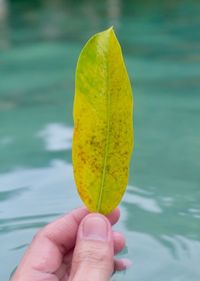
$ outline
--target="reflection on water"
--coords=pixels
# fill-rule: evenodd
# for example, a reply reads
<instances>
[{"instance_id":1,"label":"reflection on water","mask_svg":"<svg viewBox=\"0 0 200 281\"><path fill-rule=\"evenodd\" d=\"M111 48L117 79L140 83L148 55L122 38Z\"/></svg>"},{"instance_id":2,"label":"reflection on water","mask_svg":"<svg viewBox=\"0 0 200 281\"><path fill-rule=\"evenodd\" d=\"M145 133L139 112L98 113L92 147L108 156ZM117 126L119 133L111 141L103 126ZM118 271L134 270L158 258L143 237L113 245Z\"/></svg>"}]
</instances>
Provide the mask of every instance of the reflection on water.
<instances>
[{"instance_id":1,"label":"reflection on water","mask_svg":"<svg viewBox=\"0 0 200 281\"><path fill-rule=\"evenodd\" d=\"M140 189L138 188L132 187L130 186L126 188L128 189L125 195L124 204L126 204L126 206L129 202L132 205L139 207L139 208L150 212L157 213L161 213L162 211L162 210L157 203L154 198L150 198L150 197L147 192L147 196L144 195L143 191L140 192ZM143 194L141 195L140 195L140 193L141 193ZM138 192L139 194L137 194Z\"/></svg>"},{"instance_id":2,"label":"reflection on water","mask_svg":"<svg viewBox=\"0 0 200 281\"><path fill-rule=\"evenodd\" d=\"M47 125L45 129L41 130L38 134L38 137L43 138L45 142L45 146L47 150L52 151L57 151L67 149L71 149L72 145L72 140L73 128L66 127L62 124L58 124L54 123L56 124L51 124Z\"/></svg>"},{"instance_id":3,"label":"reflection on water","mask_svg":"<svg viewBox=\"0 0 200 281\"><path fill-rule=\"evenodd\" d=\"M59 216L60 214L58 213L54 213L56 214L51 214L43 215L27 216L21 217L23 216L4 219L1 219L0 222L1 227L0 230L1 233L6 233L11 232L14 230L20 230L28 228L39 228L43 226L47 223L46 219L54 219L54 218ZM15 248L18 249L18 247Z\"/></svg>"},{"instance_id":4,"label":"reflection on water","mask_svg":"<svg viewBox=\"0 0 200 281\"><path fill-rule=\"evenodd\" d=\"M15 188L17 189L13 189L8 191L0 191L0 201L6 201L12 199L10 198L15 198L15 197L20 195L24 192L27 191L27 188Z\"/></svg>"},{"instance_id":5,"label":"reflection on water","mask_svg":"<svg viewBox=\"0 0 200 281\"><path fill-rule=\"evenodd\" d=\"M135 94L135 150L131 165L129 185L121 205L122 215L121 220L116 228L125 233L128 251L124 255L132 259L134 266L122 275L116 275L113 280L199 281L200 277L199 261L200 257L200 173L200 145L199 114L200 98L199 94L200 50L199 42L200 38L200 4L196 1L132 1L110 0L95 1L87 0L78 1L48 0L34 2L28 1L10 1L0 0L0 171L0 258L3 262L0 272L1 280L6 280L18 262L23 252L38 228L82 203L76 193L71 163L72 115L75 64L81 48L90 35L109 26L114 25L122 46Z\"/></svg>"}]
</instances>

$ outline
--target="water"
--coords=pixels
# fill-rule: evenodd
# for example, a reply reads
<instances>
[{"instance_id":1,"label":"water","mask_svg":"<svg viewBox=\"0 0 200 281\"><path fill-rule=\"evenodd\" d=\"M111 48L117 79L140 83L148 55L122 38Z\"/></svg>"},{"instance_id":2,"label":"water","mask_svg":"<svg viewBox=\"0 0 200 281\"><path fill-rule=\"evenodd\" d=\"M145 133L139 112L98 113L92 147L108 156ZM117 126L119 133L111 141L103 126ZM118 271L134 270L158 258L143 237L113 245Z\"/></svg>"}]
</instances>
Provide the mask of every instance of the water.
<instances>
[{"instance_id":1,"label":"water","mask_svg":"<svg viewBox=\"0 0 200 281\"><path fill-rule=\"evenodd\" d=\"M75 64L82 46L91 35L113 24L123 48L127 66L134 89L135 107L134 121L135 125L135 149L132 159L128 189L121 204L121 221L115 228L124 233L127 240L127 247L122 256L132 258L134 266L124 274L115 275L113 280L158 281L200 281L200 160L200 132L199 128L200 110L199 80L200 66L200 3L196 1L131 1L110 0L104 1L45 1L31 3L31 1L13 1L7 4L1 0L0 5L0 164L0 280L7 280L15 267L35 232L42 226L64 213L82 204L75 191L71 161L72 115Z\"/></svg>"}]
</instances>

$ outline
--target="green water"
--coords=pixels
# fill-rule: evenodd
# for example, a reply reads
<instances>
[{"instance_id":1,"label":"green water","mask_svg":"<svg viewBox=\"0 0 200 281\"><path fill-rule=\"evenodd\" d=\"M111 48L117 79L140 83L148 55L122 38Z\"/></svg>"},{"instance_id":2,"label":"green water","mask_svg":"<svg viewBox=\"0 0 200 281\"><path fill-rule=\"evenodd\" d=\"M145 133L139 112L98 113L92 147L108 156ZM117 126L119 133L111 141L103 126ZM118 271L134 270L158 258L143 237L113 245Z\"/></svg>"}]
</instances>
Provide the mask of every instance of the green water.
<instances>
[{"instance_id":1,"label":"green water","mask_svg":"<svg viewBox=\"0 0 200 281\"><path fill-rule=\"evenodd\" d=\"M85 41L94 33L113 24L122 45L127 66L134 89L135 109L134 119L135 129L135 149L133 154L128 188L121 204L121 221L115 228L124 233L127 240L127 247L122 256L130 258L133 262L133 267L123 274L116 274L112 280L157 281L200 281L200 136L200 16L200 1L122 1L118 0L96 1L44 1L32 3L28 1L12 1L6 5L0 0L0 231L0 280L7 280L15 267L35 232L42 226L64 213L80 205L81 202L76 194L71 163L72 111L74 84L74 73L77 57Z\"/></svg>"}]
</instances>

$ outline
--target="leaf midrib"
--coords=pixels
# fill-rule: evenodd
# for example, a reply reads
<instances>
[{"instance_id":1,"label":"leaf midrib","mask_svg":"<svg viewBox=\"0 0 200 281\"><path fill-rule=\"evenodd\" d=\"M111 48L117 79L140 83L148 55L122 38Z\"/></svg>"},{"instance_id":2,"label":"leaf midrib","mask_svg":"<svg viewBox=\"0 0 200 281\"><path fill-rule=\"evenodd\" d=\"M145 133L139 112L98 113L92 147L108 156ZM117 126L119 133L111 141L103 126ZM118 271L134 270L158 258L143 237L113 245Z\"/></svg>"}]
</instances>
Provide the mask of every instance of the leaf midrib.
<instances>
[{"instance_id":1,"label":"leaf midrib","mask_svg":"<svg viewBox=\"0 0 200 281\"><path fill-rule=\"evenodd\" d=\"M105 57L107 73L106 86L107 84L106 90L108 94L107 97L106 109L107 115L107 124L106 133L105 150L103 164L102 179L101 181L99 194L97 206L97 212L99 212L100 211L103 197L104 186L106 174L106 170L108 154L109 144L109 140L110 122L110 107L111 101L109 85L109 70L108 61L106 57ZM108 43L108 49L109 47L109 41Z\"/></svg>"}]
</instances>

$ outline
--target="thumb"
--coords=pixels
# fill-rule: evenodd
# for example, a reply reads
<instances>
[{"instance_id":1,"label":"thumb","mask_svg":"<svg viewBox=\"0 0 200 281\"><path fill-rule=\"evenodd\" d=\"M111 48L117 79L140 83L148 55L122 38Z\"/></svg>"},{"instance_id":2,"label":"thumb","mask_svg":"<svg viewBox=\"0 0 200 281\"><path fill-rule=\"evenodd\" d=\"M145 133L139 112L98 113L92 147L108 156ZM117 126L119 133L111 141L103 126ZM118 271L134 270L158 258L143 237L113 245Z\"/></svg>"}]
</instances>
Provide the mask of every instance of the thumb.
<instances>
[{"instance_id":1,"label":"thumb","mask_svg":"<svg viewBox=\"0 0 200 281\"><path fill-rule=\"evenodd\" d=\"M89 281L93 280L98 281L108 281L113 272L113 242L111 225L107 218L99 214L94 213L86 216L82 221L79 227L77 236L77 240L73 255L71 272L69 280L72 281Z\"/></svg>"}]
</instances>

